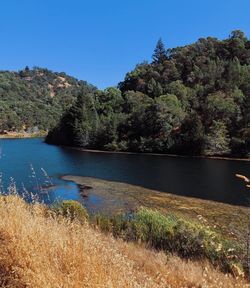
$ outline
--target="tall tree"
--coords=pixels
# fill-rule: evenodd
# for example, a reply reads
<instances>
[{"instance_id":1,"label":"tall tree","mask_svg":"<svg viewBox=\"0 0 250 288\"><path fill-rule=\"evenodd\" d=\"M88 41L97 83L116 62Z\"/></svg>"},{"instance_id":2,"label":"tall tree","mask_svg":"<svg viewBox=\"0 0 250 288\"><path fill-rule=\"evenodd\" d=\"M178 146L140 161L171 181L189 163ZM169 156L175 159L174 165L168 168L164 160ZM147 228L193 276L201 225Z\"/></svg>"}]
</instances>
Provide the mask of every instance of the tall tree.
<instances>
[{"instance_id":1,"label":"tall tree","mask_svg":"<svg viewBox=\"0 0 250 288\"><path fill-rule=\"evenodd\" d=\"M230 153L228 132L225 124L221 121L216 121L214 120L210 128L210 130L206 137L205 142L205 151L204 151L206 155L226 155Z\"/></svg>"},{"instance_id":2,"label":"tall tree","mask_svg":"<svg viewBox=\"0 0 250 288\"><path fill-rule=\"evenodd\" d=\"M165 48L165 46L161 38L157 41L156 47L152 56L154 64L155 63L159 63L157 64L163 63L166 59L167 61L167 52Z\"/></svg>"},{"instance_id":3,"label":"tall tree","mask_svg":"<svg viewBox=\"0 0 250 288\"><path fill-rule=\"evenodd\" d=\"M136 66L134 70L126 74L125 80L118 85L119 89L111 88L95 93L94 98L94 107L87 105L88 101L84 99L85 106L77 104L77 108L72 112L75 116L69 131L77 132L70 137L76 140L75 145L86 146L101 149L132 150L130 151L195 154L250 156L250 42L241 31L233 31L229 39L221 40L211 37L199 39L196 43L172 49L166 51L162 39L158 41L152 57L152 63L145 62ZM98 123L90 119L95 119L93 112L88 113L89 109L97 112ZM8 80L3 86L8 88ZM82 107L79 111L78 106Z\"/></svg>"}]
</instances>

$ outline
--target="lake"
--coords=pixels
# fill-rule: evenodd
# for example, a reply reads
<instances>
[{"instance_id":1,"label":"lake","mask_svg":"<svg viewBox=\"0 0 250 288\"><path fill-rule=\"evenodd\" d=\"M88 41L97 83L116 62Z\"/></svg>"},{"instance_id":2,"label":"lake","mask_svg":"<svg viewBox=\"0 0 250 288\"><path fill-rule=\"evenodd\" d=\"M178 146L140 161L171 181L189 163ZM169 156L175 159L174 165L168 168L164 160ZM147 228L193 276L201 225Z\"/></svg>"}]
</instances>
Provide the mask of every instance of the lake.
<instances>
[{"instance_id":1,"label":"lake","mask_svg":"<svg viewBox=\"0 0 250 288\"><path fill-rule=\"evenodd\" d=\"M41 138L33 139L0 139L0 166L2 189L6 191L11 182L16 185L19 192L32 191L39 193L39 199L47 203L51 203L59 199L68 199L81 200L77 185L72 182L66 182L59 178L64 175L74 175L94 177L109 180L123 182L174 194L194 197L222 202L237 205L247 205L250 194L250 190L245 188L242 182L234 176L236 172L250 177L250 162L244 161L215 160L198 158L161 156L155 155L133 154L100 153L84 152L45 144ZM43 190L44 186L48 189Z\"/></svg>"}]
</instances>

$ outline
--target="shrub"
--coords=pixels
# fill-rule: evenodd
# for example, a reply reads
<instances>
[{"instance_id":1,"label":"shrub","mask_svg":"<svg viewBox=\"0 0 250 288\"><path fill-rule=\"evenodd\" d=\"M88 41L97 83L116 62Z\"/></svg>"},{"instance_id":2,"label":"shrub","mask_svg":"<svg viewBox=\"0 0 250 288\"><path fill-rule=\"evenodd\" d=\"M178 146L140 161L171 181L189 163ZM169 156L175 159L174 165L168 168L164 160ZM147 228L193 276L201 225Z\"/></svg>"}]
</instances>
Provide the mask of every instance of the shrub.
<instances>
[{"instance_id":1,"label":"shrub","mask_svg":"<svg viewBox=\"0 0 250 288\"><path fill-rule=\"evenodd\" d=\"M136 230L136 235L138 235L140 241L147 242L151 246L157 249L169 250L170 249L172 238L173 240L174 227L176 224L176 218L172 215L164 216L158 212L142 208L135 215L135 217L132 222L133 230Z\"/></svg>"},{"instance_id":2,"label":"shrub","mask_svg":"<svg viewBox=\"0 0 250 288\"><path fill-rule=\"evenodd\" d=\"M43 217L45 207L39 204L29 205L16 196L0 197L0 278L0 287L16 288L33 287L37 288L52 287L123 287L130 288L134 287L157 288L169 287L174 288L186 287L241 288L250 286L244 280L238 279L223 274L201 262L183 261L177 257L167 257L160 253L155 253L137 245L126 244L121 241L115 241L111 236L105 236L88 225L58 219L58 217ZM234 266L235 276L240 275L239 267Z\"/></svg>"},{"instance_id":3,"label":"shrub","mask_svg":"<svg viewBox=\"0 0 250 288\"><path fill-rule=\"evenodd\" d=\"M95 218L96 224L102 231L111 232L115 237L119 237L127 241L134 241L140 243L145 243L149 246L155 249L164 251L168 253L176 254L186 259L207 259L216 266L220 266L223 271L231 271L232 264L240 265L238 257L242 254L243 248L234 240L226 238L210 227L195 221L188 221L170 214L164 215L159 212L144 208L141 208L140 210L131 215L117 215L110 218L106 216L99 216Z\"/></svg>"},{"instance_id":4,"label":"shrub","mask_svg":"<svg viewBox=\"0 0 250 288\"><path fill-rule=\"evenodd\" d=\"M65 217L66 217L72 221L73 220L77 220L81 222L83 222L87 220L89 216L86 210L82 205L82 204L77 201L71 200L65 200L55 204L52 208L52 210L56 212L57 215L61 215Z\"/></svg>"},{"instance_id":5,"label":"shrub","mask_svg":"<svg viewBox=\"0 0 250 288\"><path fill-rule=\"evenodd\" d=\"M113 224L110 218L107 216L100 214L98 214L94 216L94 222L97 227L103 232L110 232L110 233L112 232L112 228Z\"/></svg>"}]
</instances>

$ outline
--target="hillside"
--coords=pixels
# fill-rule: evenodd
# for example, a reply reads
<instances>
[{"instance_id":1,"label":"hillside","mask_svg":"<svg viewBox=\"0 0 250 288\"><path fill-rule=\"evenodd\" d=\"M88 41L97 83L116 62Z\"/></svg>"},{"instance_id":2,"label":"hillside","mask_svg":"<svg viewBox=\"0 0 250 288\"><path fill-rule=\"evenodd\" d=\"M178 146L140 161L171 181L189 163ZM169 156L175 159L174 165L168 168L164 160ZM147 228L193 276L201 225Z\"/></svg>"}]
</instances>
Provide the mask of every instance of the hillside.
<instances>
[{"instance_id":1,"label":"hillside","mask_svg":"<svg viewBox=\"0 0 250 288\"><path fill-rule=\"evenodd\" d=\"M165 49L163 42L159 40L153 54L151 63L145 62L136 66L134 70L127 74L124 81L118 84L118 89L110 88L91 95L81 93L75 103L63 117L56 128L49 133L47 142L57 144L107 150L203 155L222 155L244 157L248 156L250 149L250 42L242 32L237 30L232 32L228 39L220 40L211 37L203 38L192 44L172 49Z\"/></svg>"},{"instance_id":2,"label":"hillside","mask_svg":"<svg viewBox=\"0 0 250 288\"><path fill-rule=\"evenodd\" d=\"M18 72L2 71L0 73L0 132L9 131L20 131L24 130L30 132L36 132L39 130L47 130L55 126L65 109L71 106L79 91L83 90L86 92L95 90L94 86L88 85L85 81L80 81L63 73L57 73L41 68L36 67L32 69L26 68Z\"/></svg>"},{"instance_id":3,"label":"hillside","mask_svg":"<svg viewBox=\"0 0 250 288\"><path fill-rule=\"evenodd\" d=\"M207 263L186 261L182 260L178 257L155 252L134 244L126 243L120 240L116 240L109 235L103 234L86 223L73 222L66 218L58 217L52 213L45 207L39 204L29 205L16 196L0 196L0 256L1 260L0 267L0 286L4 288L39 287L75 287L165 287L179 288L186 287L250 287L242 280L237 280L210 267Z\"/></svg>"}]
</instances>

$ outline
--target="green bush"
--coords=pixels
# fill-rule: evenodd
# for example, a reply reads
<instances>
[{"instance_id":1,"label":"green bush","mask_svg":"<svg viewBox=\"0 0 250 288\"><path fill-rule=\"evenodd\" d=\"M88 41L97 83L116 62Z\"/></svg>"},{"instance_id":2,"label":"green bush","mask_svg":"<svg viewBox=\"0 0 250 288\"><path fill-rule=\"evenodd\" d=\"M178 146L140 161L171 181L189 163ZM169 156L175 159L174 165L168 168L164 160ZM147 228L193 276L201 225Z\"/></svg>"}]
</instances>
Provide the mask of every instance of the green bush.
<instances>
[{"instance_id":1,"label":"green bush","mask_svg":"<svg viewBox=\"0 0 250 288\"><path fill-rule=\"evenodd\" d=\"M101 214L97 214L96 216L95 214L94 220L95 224L101 231L106 232L112 232L112 228L113 224L110 218L107 216Z\"/></svg>"},{"instance_id":2,"label":"green bush","mask_svg":"<svg viewBox=\"0 0 250 288\"><path fill-rule=\"evenodd\" d=\"M66 217L72 221L73 220L77 220L81 222L83 222L87 220L89 216L86 210L82 205L82 204L77 201L71 200L65 200L55 204L52 208L52 210L56 212L57 215L61 215L65 217Z\"/></svg>"},{"instance_id":3,"label":"green bush","mask_svg":"<svg viewBox=\"0 0 250 288\"><path fill-rule=\"evenodd\" d=\"M165 216L159 212L144 208L130 215L119 215L111 217L103 216L99 216L95 218L96 225L103 231L112 233L115 237L119 237L127 241L132 241L140 243L146 243L148 246L158 250L162 250L168 253L176 254L185 259L208 259L211 263L225 271L230 271L233 264L240 264L239 257L244 249L234 240L226 238L210 227L195 221L188 221L170 214Z\"/></svg>"},{"instance_id":4,"label":"green bush","mask_svg":"<svg viewBox=\"0 0 250 288\"><path fill-rule=\"evenodd\" d=\"M169 250L171 245L172 240L174 235L174 227L176 224L176 219L173 215L164 216L158 212L150 210L143 208L138 211L135 215L135 217L132 222L133 230L135 230L136 234L140 241L145 242L158 249Z\"/></svg>"}]
</instances>

